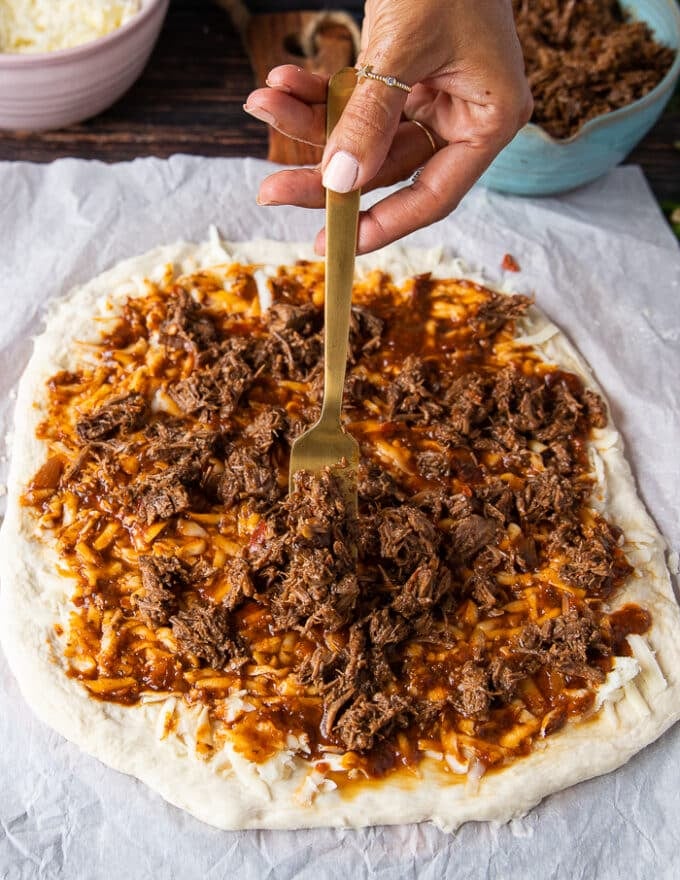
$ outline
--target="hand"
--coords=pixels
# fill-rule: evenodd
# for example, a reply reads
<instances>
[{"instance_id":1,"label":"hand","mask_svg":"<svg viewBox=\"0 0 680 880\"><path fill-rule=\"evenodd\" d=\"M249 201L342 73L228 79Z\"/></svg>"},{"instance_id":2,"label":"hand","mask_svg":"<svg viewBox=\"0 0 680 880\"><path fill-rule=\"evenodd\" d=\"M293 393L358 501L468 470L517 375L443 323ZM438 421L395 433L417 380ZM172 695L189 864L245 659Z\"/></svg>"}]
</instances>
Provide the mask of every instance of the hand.
<instances>
[{"instance_id":1,"label":"hand","mask_svg":"<svg viewBox=\"0 0 680 880\"><path fill-rule=\"evenodd\" d=\"M287 170L273 174L262 182L257 202L266 205L290 204L306 207L323 207L325 186L343 193L360 187L365 191L406 179L422 165L422 172L415 180L361 214L358 233L358 253L369 252L448 215L519 128L529 120L533 107L509 0L367 0L359 63L369 63L375 73L394 76L413 87L411 93L365 78L359 84L325 147L320 168ZM321 146L325 140L325 100L327 79L288 64L271 70L266 87L250 94L244 109L293 138ZM419 120L431 133L437 149L434 155L429 138L411 119ZM323 229L314 243L317 252L324 253Z\"/></svg>"}]
</instances>

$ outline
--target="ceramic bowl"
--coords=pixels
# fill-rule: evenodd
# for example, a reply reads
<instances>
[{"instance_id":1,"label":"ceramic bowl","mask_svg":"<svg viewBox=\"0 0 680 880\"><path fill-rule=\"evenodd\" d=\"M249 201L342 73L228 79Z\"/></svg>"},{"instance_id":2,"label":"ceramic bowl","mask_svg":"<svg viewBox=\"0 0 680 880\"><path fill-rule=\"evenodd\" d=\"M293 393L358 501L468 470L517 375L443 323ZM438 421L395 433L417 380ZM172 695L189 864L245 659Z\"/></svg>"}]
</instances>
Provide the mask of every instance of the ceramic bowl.
<instances>
[{"instance_id":1,"label":"ceramic bowl","mask_svg":"<svg viewBox=\"0 0 680 880\"><path fill-rule=\"evenodd\" d=\"M70 48L47 53L15 54L0 53L0 129L32 131L56 129L81 121L106 109L128 89L142 72L156 41L167 10L169 0L142 0L140 11L120 28L101 38Z\"/></svg>"},{"instance_id":2,"label":"ceramic bowl","mask_svg":"<svg viewBox=\"0 0 680 880\"><path fill-rule=\"evenodd\" d=\"M680 73L680 51L664 79L649 93L631 104L588 121L577 133L568 139L558 140L533 123L524 126L509 145L503 150L482 177L482 183L494 190L523 195L547 195L569 190L593 180L621 162L657 121L672 94ZM622 0L622 5L636 18L647 22L658 40L680 50L680 8L675 0Z\"/></svg>"}]
</instances>

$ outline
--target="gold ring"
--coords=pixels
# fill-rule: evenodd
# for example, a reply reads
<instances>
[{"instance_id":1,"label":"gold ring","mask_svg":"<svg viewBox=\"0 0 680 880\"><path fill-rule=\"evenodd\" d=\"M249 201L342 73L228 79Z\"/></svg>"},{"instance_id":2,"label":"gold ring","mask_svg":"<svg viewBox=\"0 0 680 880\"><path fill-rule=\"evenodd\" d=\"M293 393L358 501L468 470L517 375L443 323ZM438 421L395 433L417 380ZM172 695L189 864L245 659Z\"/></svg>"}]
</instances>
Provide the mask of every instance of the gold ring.
<instances>
[{"instance_id":1,"label":"gold ring","mask_svg":"<svg viewBox=\"0 0 680 880\"><path fill-rule=\"evenodd\" d=\"M374 72L371 64L365 64L356 67L358 82L366 78L381 82L387 86L397 88L408 93L412 91L411 87L397 79L396 77L389 75L381 75Z\"/></svg>"},{"instance_id":2,"label":"gold ring","mask_svg":"<svg viewBox=\"0 0 680 880\"><path fill-rule=\"evenodd\" d=\"M422 123L415 119L408 119L407 121L412 123L416 125L424 133L427 138L432 149L433 156L438 150L436 143L432 134L428 128Z\"/></svg>"}]
</instances>

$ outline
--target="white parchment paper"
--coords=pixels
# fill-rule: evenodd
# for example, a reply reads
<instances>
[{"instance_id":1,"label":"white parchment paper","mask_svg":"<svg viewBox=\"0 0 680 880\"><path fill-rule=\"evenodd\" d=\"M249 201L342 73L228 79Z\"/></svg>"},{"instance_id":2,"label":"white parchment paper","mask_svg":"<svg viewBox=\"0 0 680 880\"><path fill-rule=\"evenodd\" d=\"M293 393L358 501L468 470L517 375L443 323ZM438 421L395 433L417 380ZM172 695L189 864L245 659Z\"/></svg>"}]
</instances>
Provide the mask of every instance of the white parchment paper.
<instances>
[{"instance_id":1,"label":"white parchment paper","mask_svg":"<svg viewBox=\"0 0 680 880\"><path fill-rule=\"evenodd\" d=\"M51 878L156 880L237 878L241 880L370 877L382 880L458 878L599 878L676 878L680 873L680 725L619 770L548 798L527 817L508 826L467 825L451 836L427 825L372 829L298 832L219 832L171 807L137 781L103 767L33 718L0 654L0 880ZM568 333L592 366L609 399L645 502L674 550L680 546L680 252L639 170L628 166L579 191L558 198L518 199L475 188L451 217L408 238L412 246L440 245L499 282L503 254L512 253L523 271L510 277L519 291L535 293L538 304ZM212 222L226 239L275 238L295 241L311 239L322 221L321 213L287 208L258 208L254 201L259 180L274 168L265 162L176 156L167 161L147 159L116 165L62 159L47 166L0 162L0 485L6 471L5 434L11 429L12 389L27 362L44 303L123 259L166 242L204 239Z\"/></svg>"}]
</instances>

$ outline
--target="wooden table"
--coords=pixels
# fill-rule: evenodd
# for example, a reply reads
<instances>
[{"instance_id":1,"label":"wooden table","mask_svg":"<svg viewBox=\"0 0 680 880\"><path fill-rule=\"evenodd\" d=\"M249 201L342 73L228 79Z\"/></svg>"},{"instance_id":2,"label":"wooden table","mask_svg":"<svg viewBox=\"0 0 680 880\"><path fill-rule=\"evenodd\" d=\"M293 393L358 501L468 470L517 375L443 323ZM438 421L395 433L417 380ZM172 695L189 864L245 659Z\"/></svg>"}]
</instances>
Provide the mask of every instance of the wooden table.
<instances>
[{"instance_id":1,"label":"wooden table","mask_svg":"<svg viewBox=\"0 0 680 880\"><path fill-rule=\"evenodd\" d=\"M267 154L267 127L243 113L242 106L248 93L254 86L253 74L243 45L226 12L208 0L172 0L166 22L158 43L144 74L134 87L108 111L89 121L60 131L38 134L0 132L0 160L25 160L43 162L65 156L116 161L151 155L165 157L178 152L225 157L252 156L265 158ZM658 199L680 199L680 154L672 145L680 140L680 95L676 93L675 99L660 121L627 160L642 166Z\"/></svg>"}]
</instances>

